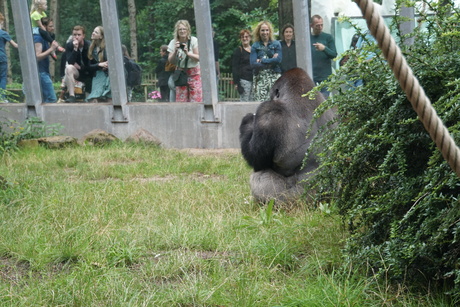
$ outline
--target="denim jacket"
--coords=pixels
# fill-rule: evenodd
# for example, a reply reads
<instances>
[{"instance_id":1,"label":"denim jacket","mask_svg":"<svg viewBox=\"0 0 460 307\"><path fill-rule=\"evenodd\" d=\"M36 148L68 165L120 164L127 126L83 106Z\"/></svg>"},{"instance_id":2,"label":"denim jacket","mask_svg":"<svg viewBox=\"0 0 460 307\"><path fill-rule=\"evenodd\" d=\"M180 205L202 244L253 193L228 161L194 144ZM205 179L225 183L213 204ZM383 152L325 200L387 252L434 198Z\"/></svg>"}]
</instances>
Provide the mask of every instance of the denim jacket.
<instances>
[{"instance_id":1,"label":"denim jacket","mask_svg":"<svg viewBox=\"0 0 460 307\"><path fill-rule=\"evenodd\" d=\"M277 73L281 73L281 69L280 65L282 58L282 51L280 42L276 40L268 42L267 47L260 41L254 43L251 48L250 62L251 66L254 70L254 74L258 74L259 70L270 69ZM278 52L278 56L275 58L272 56ZM260 63L257 62L257 59L261 59Z\"/></svg>"}]
</instances>

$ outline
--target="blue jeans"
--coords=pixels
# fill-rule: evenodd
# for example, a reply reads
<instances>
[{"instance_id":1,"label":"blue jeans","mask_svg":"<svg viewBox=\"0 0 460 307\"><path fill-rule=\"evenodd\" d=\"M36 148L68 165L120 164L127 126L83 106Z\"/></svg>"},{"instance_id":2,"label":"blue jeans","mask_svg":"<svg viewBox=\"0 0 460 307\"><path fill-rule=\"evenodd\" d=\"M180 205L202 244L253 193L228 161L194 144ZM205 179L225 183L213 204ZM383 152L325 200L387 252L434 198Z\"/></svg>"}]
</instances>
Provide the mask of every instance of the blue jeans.
<instances>
[{"instance_id":1,"label":"blue jeans","mask_svg":"<svg viewBox=\"0 0 460 307\"><path fill-rule=\"evenodd\" d=\"M0 62L0 100L4 100L6 97L5 98L4 90L6 90L7 78L7 71L8 65L6 61L4 62Z\"/></svg>"},{"instance_id":2,"label":"blue jeans","mask_svg":"<svg viewBox=\"0 0 460 307\"><path fill-rule=\"evenodd\" d=\"M330 92L327 87L322 87L320 91L324 98L324 99L328 99L328 98L330 94ZM320 85L323 81L314 81L314 82L316 86Z\"/></svg>"},{"instance_id":3,"label":"blue jeans","mask_svg":"<svg viewBox=\"0 0 460 307\"><path fill-rule=\"evenodd\" d=\"M40 83L42 92L43 102L44 103L52 103L56 102L57 98L54 89L53 84L51 80L50 74L46 72L41 72L39 73L40 79Z\"/></svg>"},{"instance_id":4,"label":"blue jeans","mask_svg":"<svg viewBox=\"0 0 460 307\"><path fill-rule=\"evenodd\" d=\"M168 80L168 85L170 89L170 94L169 101L171 102L175 102L176 100L176 91L174 82L172 78L173 78L173 74L172 73Z\"/></svg>"}]
</instances>

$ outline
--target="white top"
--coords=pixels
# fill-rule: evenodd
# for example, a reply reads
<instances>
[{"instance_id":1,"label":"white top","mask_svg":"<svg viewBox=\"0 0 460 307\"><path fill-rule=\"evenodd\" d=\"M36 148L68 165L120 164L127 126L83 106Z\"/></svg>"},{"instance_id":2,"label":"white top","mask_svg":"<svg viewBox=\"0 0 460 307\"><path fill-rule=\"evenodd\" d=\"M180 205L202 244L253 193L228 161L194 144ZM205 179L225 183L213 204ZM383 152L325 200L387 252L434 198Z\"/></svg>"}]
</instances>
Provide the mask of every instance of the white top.
<instances>
[{"instance_id":1,"label":"white top","mask_svg":"<svg viewBox=\"0 0 460 307\"><path fill-rule=\"evenodd\" d=\"M177 53L177 61L176 66L183 68L184 68L186 55L184 51L180 48ZM192 36L191 39L190 44L189 53L192 52L193 54L193 49L198 48L198 41L196 37ZM199 61L195 60L190 57L188 57L187 68L191 68L195 67L199 65ZM176 39L174 39L169 42L168 49L167 49L169 53L174 53L175 49Z\"/></svg>"}]
</instances>

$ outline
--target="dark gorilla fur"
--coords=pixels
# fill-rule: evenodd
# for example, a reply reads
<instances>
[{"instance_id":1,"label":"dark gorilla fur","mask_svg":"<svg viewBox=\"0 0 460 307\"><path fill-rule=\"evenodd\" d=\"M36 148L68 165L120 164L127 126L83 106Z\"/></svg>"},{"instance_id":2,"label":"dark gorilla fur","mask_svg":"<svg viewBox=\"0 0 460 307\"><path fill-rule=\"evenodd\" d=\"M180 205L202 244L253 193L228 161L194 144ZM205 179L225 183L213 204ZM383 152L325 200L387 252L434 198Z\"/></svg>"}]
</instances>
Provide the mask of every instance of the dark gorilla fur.
<instances>
[{"instance_id":1,"label":"dark gorilla fur","mask_svg":"<svg viewBox=\"0 0 460 307\"><path fill-rule=\"evenodd\" d=\"M240 127L240 141L242 153L247 162L254 170L250 179L251 192L257 202L266 202L272 199L283 202L293 201L299 198L304 191L301 182L309 177L309 172L318 167L315 154L309 154L303 168L302 167L307 150L318 129L332 119L334 114L331 110L327 111L311 125L314 111L325 99L319 92L314 100L302 96L310 91L315 85L305 71L299 68L295 68L284 73L275 83L270 92L270 101L266 101L260 104L255 114L248 113L242 120Z\"/></svg>"}]
</instances>

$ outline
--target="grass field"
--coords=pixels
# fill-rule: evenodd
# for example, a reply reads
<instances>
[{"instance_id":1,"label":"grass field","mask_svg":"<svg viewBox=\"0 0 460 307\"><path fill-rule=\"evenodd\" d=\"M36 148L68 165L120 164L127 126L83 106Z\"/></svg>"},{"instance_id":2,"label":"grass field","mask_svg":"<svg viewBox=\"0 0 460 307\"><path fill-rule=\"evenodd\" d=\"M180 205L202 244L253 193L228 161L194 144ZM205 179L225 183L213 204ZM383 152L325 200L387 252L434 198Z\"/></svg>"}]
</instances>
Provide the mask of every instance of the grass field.
<instances>
[{"instance_id":1,"label":"grass field","mask_svg":"<svg viewBox=\"0 0 460 307\"><path fill-rule=\"evenodd\" d=\"M248 182L250 171L238 151L187 151L169 150L139 145L118 144L107 148L85 147L51 150L38 147L26 149L2 156L0 166L0 243L0 306L424 306L443 305L426 295L417 296L364 275L343 265L341 251L347 234L339 217L332 208L316 209L304 204L274 210L252 203Z\"/></svg>"}]
</instances>

